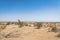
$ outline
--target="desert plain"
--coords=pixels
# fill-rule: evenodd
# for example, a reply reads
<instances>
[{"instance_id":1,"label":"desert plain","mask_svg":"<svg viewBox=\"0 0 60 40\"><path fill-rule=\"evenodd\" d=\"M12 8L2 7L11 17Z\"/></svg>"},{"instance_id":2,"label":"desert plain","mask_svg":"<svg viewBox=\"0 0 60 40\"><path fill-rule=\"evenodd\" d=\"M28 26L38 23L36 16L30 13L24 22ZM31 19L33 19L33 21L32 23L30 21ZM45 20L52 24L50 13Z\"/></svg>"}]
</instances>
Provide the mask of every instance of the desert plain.
<instances>
[{"instance_id":1,"label":"desert plain","mask_svg":"<svg viewBox=\"0 0 60 40\"><path fill-rule=\"evenodd\" d=\"M40 24L39 23L38 24L36 22L26 22L25 23L23 22L23 25L19 22L18 24L17 22L0 22L0 40L60 40L60 37L58 37L56 36L58 34L58 32L53 32L51 31L49 32L49 30L48 30L50 28L50 26L55 27L56 26L57 28L60 28L60 22L41 22ZM39 25L38 25L39 24Z\"/></svg>"}]
</instances>

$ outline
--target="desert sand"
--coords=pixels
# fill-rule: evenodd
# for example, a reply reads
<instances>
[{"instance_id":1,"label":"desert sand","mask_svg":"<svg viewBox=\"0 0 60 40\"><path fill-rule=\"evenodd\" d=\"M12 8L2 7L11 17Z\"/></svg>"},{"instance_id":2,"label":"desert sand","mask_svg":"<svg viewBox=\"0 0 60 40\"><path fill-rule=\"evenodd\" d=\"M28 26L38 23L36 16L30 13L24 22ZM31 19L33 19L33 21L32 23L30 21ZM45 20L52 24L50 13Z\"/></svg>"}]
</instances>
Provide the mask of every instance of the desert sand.
<instances>
[{"instance_id":1,"label":"desert sand","mask_svg":"<svg viewBox=\"0 0 60 40\"><path fill-rule=\"evenodd\" d=\"M35 29L34 27L24 27L20 28L16 27L17 28L12 27L14 28L7 28L1 31L2 32L0 33L5 35L3 36L8 35L5 39L5 37L1 37L3 38L1 39L0 40L60 40L60 38L56 37L56 34L58 33L51 32L47 32L47 28L43 28L43 27L39 29ZM9 35L7 34L12 33ZM11 26L10 25L10 27L11 27Z\"/></svg>"}]
</instances>

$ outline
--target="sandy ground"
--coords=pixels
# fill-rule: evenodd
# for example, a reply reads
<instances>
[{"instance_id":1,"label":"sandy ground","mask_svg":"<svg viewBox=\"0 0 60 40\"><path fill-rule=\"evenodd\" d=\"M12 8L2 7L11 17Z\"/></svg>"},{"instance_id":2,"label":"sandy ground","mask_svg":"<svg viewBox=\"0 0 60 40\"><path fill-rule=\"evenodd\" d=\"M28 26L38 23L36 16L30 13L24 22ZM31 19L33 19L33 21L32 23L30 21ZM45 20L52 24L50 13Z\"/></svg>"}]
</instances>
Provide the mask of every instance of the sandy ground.
<instances>
[{"instance_id":1,"label":"sandy ground","mask_svg":"<svg viewBox=\"0 0 60 40\"><path fill-rule=\"evenodd\" d=\"M57 34L52 32L47 32L47 29L42 28L40 29L34 29L34 27L24 27L22 28L7 28L1 32L1 33L6 35L10 33L15 34L12 32L15 32L16 33L15 31L19 31L17 32L18 34L19 32L19 37L11 37L0 39L1 40L60 40L60 38L54 36Z\"/></svg>"}]
</instances>

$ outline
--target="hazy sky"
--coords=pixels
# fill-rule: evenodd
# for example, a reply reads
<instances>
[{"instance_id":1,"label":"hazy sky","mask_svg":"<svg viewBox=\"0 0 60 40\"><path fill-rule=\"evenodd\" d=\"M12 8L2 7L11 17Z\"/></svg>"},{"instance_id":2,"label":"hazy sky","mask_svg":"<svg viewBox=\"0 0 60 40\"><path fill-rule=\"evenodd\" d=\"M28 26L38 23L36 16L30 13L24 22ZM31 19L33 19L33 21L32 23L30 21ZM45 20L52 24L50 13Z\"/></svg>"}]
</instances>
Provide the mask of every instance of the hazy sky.
<instances>
[{"instance_id":1,"label":"hazy sky","mask_svg":"<svg viewBox=\"0 0 60 40\"><path fill-rule=\"evenodd\" d=\"M16 1L12 0L0 0L0 21L17 21L19 19L22 21L59 21L60 23L60 0L14 0Z\"/></svg>"}]
</instances>

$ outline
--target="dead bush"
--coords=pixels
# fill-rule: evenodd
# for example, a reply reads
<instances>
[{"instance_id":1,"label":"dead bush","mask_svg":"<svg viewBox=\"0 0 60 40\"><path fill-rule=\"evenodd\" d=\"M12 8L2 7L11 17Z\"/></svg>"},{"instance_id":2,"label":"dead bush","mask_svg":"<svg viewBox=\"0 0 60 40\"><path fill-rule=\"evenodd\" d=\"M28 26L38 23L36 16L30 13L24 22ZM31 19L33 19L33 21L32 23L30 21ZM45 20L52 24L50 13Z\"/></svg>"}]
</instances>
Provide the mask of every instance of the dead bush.
<instances>
[{"instance_id":1,"label":"dead bush","mask_svg":"<svg viewBox=\"0 0 60 40\"><path fill-rule=\"evenodd\" d=\"M59 32L56 36L56 37L60 37L60 33Z\"/></svg>"},{"instance_id":2,"label":"dead bush","mask_svg":"<svg viewBox=\"0 0 60 40\"><path fill-rule=\"evenodd\" d=\"M9 22L8 21L6 25L9 25L11 23Z\"/></svg>"},{"instance_id":3,"label":"dead bush","mask_svg":"<svg viewBox=\"0 0 60 40\"><path fill-rule=\"evenodd\" d=\"M37 28L35 29L40 29L42 27L42 23L38 22L37 23Z\"/></svg>"},{"instance_id":4,"label":"dead bush","mask_svg":"<svg viewBox=\"0 0 60 40\"><path fill-rule=\"evenodd\" d=\"M57 27L52 27L51 31L53 32L57 32Z\"/></svg>"},{"instance_id":5,"label":"dead bush","mask_svg":"<svg viewBox=\"0 0 60 40\"><path fill-rule=\"evenodd\" d=\"M0 26L0 31L4 30L6 28L5 24L4 26Z\"/></svg>"}]
</instances>

